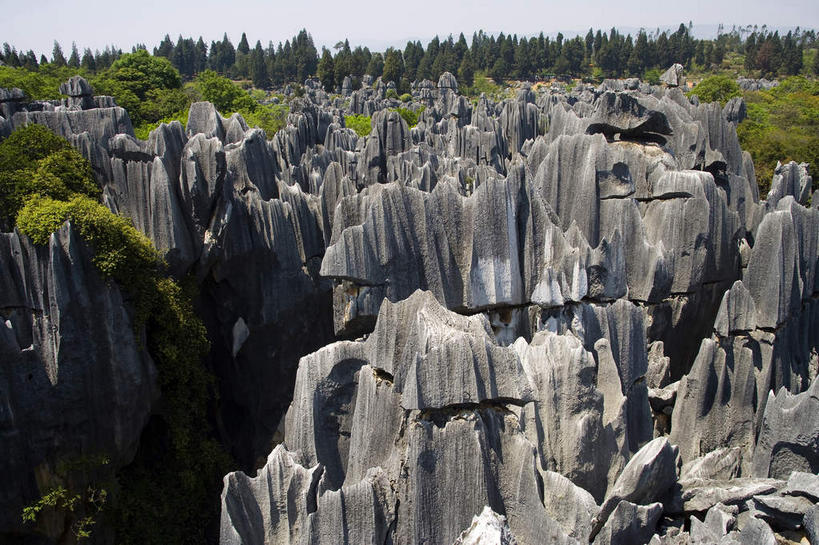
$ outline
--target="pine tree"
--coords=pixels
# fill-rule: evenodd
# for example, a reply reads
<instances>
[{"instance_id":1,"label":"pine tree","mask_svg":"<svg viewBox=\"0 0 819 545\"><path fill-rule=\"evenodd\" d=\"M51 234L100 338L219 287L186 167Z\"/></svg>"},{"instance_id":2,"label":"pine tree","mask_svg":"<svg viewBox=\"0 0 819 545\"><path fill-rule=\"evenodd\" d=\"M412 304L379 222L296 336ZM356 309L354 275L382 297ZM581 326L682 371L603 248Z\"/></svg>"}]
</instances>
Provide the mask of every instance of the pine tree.
<instances>
[{"instance_id":1,"label":"pine tree","mask_svg":"<svg viewBox=\"0 0 819 545\"><path fill-rule=\"evenodd\" d=\"M66 60L63 53L62 49L59 43L55 39L52 54L52 63L59 67L66 66Z\"/></svg>"},{"instance_id":2,"label":"pine tree","mask_svg":"<svg viewBox=\"0 0 819 545\"><path fill-rule=\"evenodd\" d=\"M250 67L251 77L254 87L262 89L268 88L270 85L270 81L265 63L264 52L260 41L257 41L253 51L250 54Z\"/></svg>"},{"instance_id":3,"label":"pine tree","mask_svg":"<svg viewBox=\"0 0 819 545\"><path fill-rule=\"evenodd\" d=\"M321 59L318 64L317 73L322 85L327 92L333 92L335 85L335 74L334 61L332 55L328 49L324 48L323 47Z\"/></svg>"},{"instance_id":4,"label":"pine tree","mask_svg":"<svg viewBox=\"0 0 819 545\"><path fill-rule=\"evenodd\" d=\"M78 49L75 42L72 42L72 51L69 59L67 64L73 68L79 68L80 64L80 58L79 54Z\"/></svg>"},{"instance_id":5,"label":"pine tree","mask_svg":"<svg viewBox=\"0 0 819 545\"><path fill-rule=\"evenodd\" d=\"M384 59L381 53L374 53L371 58L366 68L366 73L375 78L381 77L383 73L384 63ZM409 77L407 75L406 62L405 65L405 77Z\"/></svg>"},{"instance_id":6,"label":"pine tree","mask_svg":"<svg viewBox=\"0 0 819 545\"><path fill-rule=\"evenodd\" d=\"M382 77L385 82L393 81L397 85L400 83L404 68L401 52L392 48L389 48L386 53Z\"/></svg>"},{"instance_id":7,"label":"pine tree","mask_svg":"<svg viewBox=\"0 0 819 545\"><path fill-rule=\"evenodd\" d=\"M93 54L89 48L85 48L81 62L82 67L90 72L96 72L96 61Z\"/></svg>"},{"instance_id":8,"label":"pine tree","mask_svg":"<svg viewBox=\"0 0 819 545\"><path fill-rule=\"evenodd\" d=\"M474 82L474 65L472 61L472 55L467 51L464 55L458 70L458 80L461 86L471 86Z\"/></svg>"},{"instance_id":9,"label":"pine tree","mask_svg":"<svg viewBox=\"0 0 819 545\"><path fill-rule=\"evenodd\" d=\"M241 53L247 55L250 51L249 44L245 33L243 32L239 43L236 49L236 53Z\"/></svg>"}]
</instances>

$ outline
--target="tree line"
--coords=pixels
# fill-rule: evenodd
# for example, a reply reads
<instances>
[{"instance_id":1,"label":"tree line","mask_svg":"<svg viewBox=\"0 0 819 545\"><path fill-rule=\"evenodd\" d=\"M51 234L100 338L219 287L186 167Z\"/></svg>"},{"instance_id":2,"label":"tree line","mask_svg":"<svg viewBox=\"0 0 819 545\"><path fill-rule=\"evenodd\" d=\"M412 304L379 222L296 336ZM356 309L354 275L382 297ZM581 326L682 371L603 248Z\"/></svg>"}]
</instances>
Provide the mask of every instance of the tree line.
<instances>
[{"instance_id":1,"label":"tree line","mask_svg":"<svg viewBox=\"0 0 819 545\"><path fill-rule=\"evenodd\" d=\"M479 31L473 34L469 45L462 32L458 37L434 38L424 47L420 41L409 41L403 50L391 48L382 53L360 46L352 48L348 39L318 53L311 35L304 29L291 39L275 45L271 40L265 47L259 39L252 48L244 32L235 48L227 35L207 45L201 36L196 40L179 36L175 42L167 35L153 51L154 56L167 58L184 79L190 79L208 69L233 79L251 80L256 88L279 87L289 82L301 82L310 76L318 76L326 90L339 90L347 76L351 76L353 86L358 86L364 73L396 82L401 90L408 89L410 82L425 79L435 80L445 71L454 73L462 84L471 85L476 72L481 71L499 82L508 79L532 80L554 76L602 78L607 77L639 77L651 80L676 61L691 69L720 70L729 52L744 55L744 69L766 77L796 75L803 70L804 49L816 47L816 32L797 29L783 36L764 27L735 27L729 32L720 31L714 40L697 39L692 36L692 24L680 24L676 32L640 30L635 37L621 33L615 27L608 31L590 29L585 35L567 39L561 33L552 39L542 33L535 37L500 34L496 36ZM109 46L102 52L85 49L81 56L75 43L67 60L59 43L55 41L51 59L37 58L33 51L19 53L7 43L3 45L0 62L33 70L46 63L62 66L82 67L92 73L110 67L122 54L121 50ZM814 54L811 71L819 75L819 54ZM137 44L131 51L146 50L145 45Z\"/></svg>"}]
</instances>

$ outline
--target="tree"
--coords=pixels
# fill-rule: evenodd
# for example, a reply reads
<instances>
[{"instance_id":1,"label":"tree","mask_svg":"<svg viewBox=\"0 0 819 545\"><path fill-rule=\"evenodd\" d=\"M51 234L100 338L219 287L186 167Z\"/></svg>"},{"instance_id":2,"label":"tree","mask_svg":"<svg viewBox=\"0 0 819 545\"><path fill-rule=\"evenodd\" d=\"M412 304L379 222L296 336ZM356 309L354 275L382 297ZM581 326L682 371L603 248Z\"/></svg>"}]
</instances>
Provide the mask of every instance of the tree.
<instances>
[{"instance_id":1,"label":"tree","mask_svg":"<svg viewBox=\"0 0 819 545\"><path fill-rule=\"evenodd\" d=\"M65 58L61 46L55 39L52 54L52 63L59 67L66 66L67 63Z\"/></svg>"},{"instance_id":2,"label":"tree","mask_svg":"<svg viewBox=\"0 0 819 545\"><path fill-rule=\"evenodd\" d=\"M489 72L490 77L497 83L502 84L508 73L508 65L503 57L498 57L493 64Z\"/></svg>"},{"instance_id":3,"label":"tree","mask_svg":"<svg viewBox=\"0 0 819 545\"><path fill-rule=\"evenodd\" d=\"M730 77L720 75L718 76L711 76L702 80L688 95L695 95L699 97L700 101L708 103L718 101L723 105L732 98L741 96L741 92L737 83Z\"/></svg>"},{"instance_id":4,"label":"tree","mask_svg":"<svg viewBox=\"0 0 819 545\"><path fill-rule=\"evenodd\" d=\"M812 67L813 74L819 76L819 49L816 49L814 52Z\"/></svg>"},{"instance_id":5,"label":"tree","mask_svg":"<svg viewBox=\"0 0 819 545\"><path fill-rule=\"evenodd\" d=\"M82 67L90 72L96 72L96 60L93 54L89 48L85 48L81 62Z\"/></svg>"},{"instance_id":6,"label":"tree","mask_svg":"<svg viewBox=\"0 0 819 545\"><path fill-rule=\"evenodd\" d=\"M257 40L256 44L253 50L250 54L250 73L253 84L257 88L263 89L270 86L270 80L267 71L264 55L264 51L262 47L261 42Z\"/></svg>"},{"instance_id":7,"label":"tree","mask_svg":"<svg viewBox=\"0 0 819 545\"><path fill-rule=\"evenodd\" d=\"M252 111L256 109L257 105L250 96L241 89L235 85L228 79L211 70L206 70L199 75L197 79L197 87L203 99L211 102L216 106L217 110L225 114L242 110L247 110Z\"/></svg>"},{"instance_id":8,"label":"tree","mask_svg":"<svg viewBox=\"0 0 819 545\"><path fill-rule=\"evenodd\" d=\"M153 122L176 112L187 100L183 92L180 75L168 59L161 57L154 57L144 50L139 50L133 53L123 55L117 60L94 83L100 92L114 96L118 104L127 109L135 125L145 122Z\"/></svg>"},{"instance_id":9,"label":"tree","mask_svg":"<svg viewBox=\"0 0 819 545\"><path fill-rule=\"evenodd\" d=\"M384 59L381 53L374 53L371 57L369 62L366 68L366 73L375 78L381 77L383 73L384 63ZM406 70L406 64L405 67L405 78L407 73Z\"/></svg>"},{"instance_id":10,"label":"tree","mask_svg":"<svg viewBox=\"0 0 819 545\"><path fill-rule=\"evenodd\" d=\"M317 70L317 74L322 85L327 92L333 92L335 85L335 72L334 63L332 55L328 49L324 48L323 47L321 60L319 62Z\"/></svg>"},{"instance_id":11,"label":"tree","mask_svg":"<svg viewBox=\"0 0 819 545\"><path fill-rule=\"evenodd\" d=\"M80 58L76 42L72 42L72 51L69 59L67 65L73 68L79 68L80 64Z\"/></svg>"},{"instance_id":12,"label":"tree","mask_svg":"<svg viewBox=\"0 0 819 545\"><path fill-rule=\"evenodd\" d=\"M154 49L154 56L161 56L170 59L173 53L174 45L170 38L168 34L166 34L163 39L160 43L158 47Z\"/></svg>"},{"instance_id":13,"label":"tree","mask_svg":"<svg viewBox=\"0 0 819 545\"><path fill-rule=\"evenodd\" d=\"M241 53L247 55L250 51L249 44L245 33L243 32L239 43L236 49L237 53Z\"/></svg>"},{"instance_id":14,"label":"tree","mask_svg":"<svg viewBox=\"0 0 819 545\"><path fill-rule=\"evenodd\" d=\"M317 52L312 37L307 33L306 29L302 29L292 41L293 67L293 77L298 79L299 82L303 81L308 77L316 74L318 62Z\"/></svg>"},{"instance_id":15,"label":"tree","mask_svg":"<svg viewBox=\"0 0 819 545\"><path fill-rule=\"evenodd\" d=\"M461 85L469 86L473 85L474 79L474 66L472 60L472 55L467 51L464 55L458 70L458 79Z\"/></svg>"},{"instance_id":16,"label":"tree","mask_svg":"<svg viewBox=\"0 0 819 545\"><path fill-rule=\"evenodd\" d=\"M404 68L401 52L393 48L389 48L386 53L382 77L384 81L388 82L391 81L397 84L400 83Z\"/></svg>"}]
</instances>

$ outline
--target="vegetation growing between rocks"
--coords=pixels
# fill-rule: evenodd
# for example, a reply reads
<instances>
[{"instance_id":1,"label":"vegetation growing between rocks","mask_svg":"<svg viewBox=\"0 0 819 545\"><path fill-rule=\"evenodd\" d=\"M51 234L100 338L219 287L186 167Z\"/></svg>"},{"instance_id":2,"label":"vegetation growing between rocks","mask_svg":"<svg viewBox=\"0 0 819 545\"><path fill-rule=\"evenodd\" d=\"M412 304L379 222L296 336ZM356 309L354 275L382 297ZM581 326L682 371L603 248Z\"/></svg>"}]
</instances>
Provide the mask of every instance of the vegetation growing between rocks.
<instances>
[{"instance_id":1,"label":"vegetation growing between rocks","mask_svg":"<svg viewBox=\"0 0 819 545\"><path fill-rule=\"evenodd\" d=\"M702 103L707 103L718 101L723 107L730 99L742 96L740 89L735 80L723 75L715 75L702 80L694 89L686 95L690 98L696 95Z\"/></svg>"},{"instance_id":2,"label":"vegetation growing between rocks","mask_svg":"<svg viewBox=\"0 0 819 545\"><path fill-rule=\"evenodd\" d=\"M814 174L814 190L819 188L819 177L814 173L819 166L819 82L800 77L793 77L782 81L780 85L768 91L753 91L743 93L747 104L748 118L738 126L737 132L741 147L750 153L753 159L762 198L769 189L774 170L778 161L786 162L791 160L809 163Z\"/></svg>"},{"instance_id":3,"label":"vegetation growing between rocks","mask_svg":"<svg viewBox=\"0 0 819 545\"><path fill-rule=\"evenodd\" d=\"M410 128L414 127L418 124L418 119L425 109L426 108L422 106L421 108L415 111L411 110L407 108L397 108L396 110L399 114L407 123Z\"/></svg>"},{"instance_id":4,"label":"vegetation growing between rocks","mask_svg":"<svg viewBox=\"0 0 819 545\"><path fill-rule=\"evenodd\" d=\"M103 276L116 282L133 305L137 337L144 331L148 350L156 364L162 397L149 436L144 432L140 451L132 464L118 472L119 490L115 491L111 515L115 520L118 543L204 543L207 522L216 519L221 477L230 467L229 458L211 436L207 408L215 399L213 378L202 362L210 350L205 328L193 309L194 291L190 282L178 283L165 275L165 264L149 239L135 228L128 219L114 214L97 200L99 188L89 186L90 166L68 143L41 126L33 125L17 131L0 144L0 164L3 180L12 179L16 184L3 184L4 196L11 203L23 203L21 208L13 214L17 227L36 244L47 244L52 233L69 220L94 252L92 261ZM67 491L45 496L48 501L74 501ZM8 177L9 165L18 163L24 168L10 172L23 175Z\"/></svg>"},{"instance_id":5,"label":"vegetation growing between rocks","mask_svg":"<svg viewBox=\"0 0 819 545\"><path fill-rule=\"evenodd\" d=\"M360 114L344 115L345 122L345 126L352 129L360 136L368 136L371 131L371 117Z\"/></svg>"}]
</instances>

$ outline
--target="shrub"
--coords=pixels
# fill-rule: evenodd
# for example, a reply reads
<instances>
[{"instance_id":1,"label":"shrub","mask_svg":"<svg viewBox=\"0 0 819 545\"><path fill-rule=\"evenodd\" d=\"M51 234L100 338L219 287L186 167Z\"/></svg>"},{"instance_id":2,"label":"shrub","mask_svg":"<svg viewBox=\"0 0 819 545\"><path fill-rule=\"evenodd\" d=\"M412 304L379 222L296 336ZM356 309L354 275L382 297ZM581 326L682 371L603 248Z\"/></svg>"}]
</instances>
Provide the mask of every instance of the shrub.
<instances>
[{"instance_id":1,"label":"shrub","mask_svg":"<svg viewBox=\"0 0 819 545\"><path fill-rule=\"evenodd\" d=\"M399 97L398 92L394 89L391 88L386 91L385 97L388 99L398 99Z\"/></svg>"},{"instance_id":2,"label":"shrub","mask_svg":"<svg viewBox=\"0 0 819 545\"><path fill-rule=\"evenodd\" d=\"M243 110L248 111L252 111L256 109L257 103L244 91L230 80L211 70L205 70L197 77L197 87L202 98L214 104L219 112L224 115Z\"/></svg>"},{"instance_id":3,"label":"shrub","mask_svg":"<svg viewBox=\"0 0 819 545\"><path fill-rule=\"evenodd\" d=\"M29 100L48 100L61 98L59 91L60 84L77 74L87 75L86 70L65 66L59 67L53 64L44 64L36 71L31 71L24 68L18 68L7 66L0 66L0 87L9 88L20 88Z\"/></svg>"},{"instance_id":4,"label":"shrub","mask_svg":"<svg viewBox=\"0 0 819 545\"><path fill-rule=\"evenodd\" d=\"M153 57L143 49L132 53L123 55L91 82L97 93L112 95L118 104L127 110L135 126L160 120L187 106L190 102L183 90L180 76L169 60L163 57Z\"/></svg>"},{"instance_id":5,"label":"shrub","mask_svg":"<svg viewBox=\"0 0 819 545\"><path fill-rule=\"evenodd\" d=\"M716 101L724 106L729 99L741 96L741 92L736 82L731 78L727 76L717 75L703 79L693 90L688 93L689 98L695 95L703 102L709 103Z\"/></svg>"},{"instance_id":6,"label":"shrub","mask_svg":"<svg viewBox=\"0 0 819 545\"><path fill-rule=\"evenodd\" d=\"M156 366L162 399L161 408L144 432L135 461L117 473L119 488L111 509L118 543L204 543L206 525L218 517L218 502L211 501L221 490L221 478L231 465L228 456L212 437L207 412L213 398L214 380L201 360L210 352L205 326L193 310L194 294L192 282L179 283L165 276L165 263L149 239L135 228L129 219L117 215L95 200L99 192L96 188L93 195L84 194L86 179L80 174L87 165L77 161L66 141L46 138L24 164L30 168L10 172L33 174L35 192L23 195L24 204L16 217L16 226L36 244L46 244L53 232L69 221L93 251L92 262L104 277L116 281L134 311L135 336L140 342L143 338ZM74 513L74 506L99 500L99 496L80 496L64 488L54 488L27 509L23 515L35 520L43 508L57 507L79 522L74 535L78 538L87 537L96 512L89 508ZM20 151L5 144L25 142L32 134L25 133L11 137L0 145L0 156L9 157Z\"/></svg>"},{"instance_id":7,"label":"shrub","mask_svg":"<svg viewBox=\"0 0 819 545\"><path fill-rule=\"evenodd\" d=\"M819 164L819 84L800 77L791 77L781 82L779 86L768 91L744 92L747 105L748 117L738 126L737 131L741 147L751 154L755 167L758 185L763 196L768 191L777 161L787 161L808 162L814 170ZM819 177L815 176L814 190Z\"/></svg>"},{"instance_id":8,"label":"shrub","mask_svg":"<svg viewBox=\"0 0 819 545\"><path fill-rule=\"evenodd\" d=\"M371 130L371 117L360 114L354 114L344 116L345 122L345 126L352 129L360 136L366 136L370 134Z\"/></svg>"},{"instance_id":9,"label":"shrub","mask_svg":"<svg viewBox=\"0 0 819 545\"><path fill-rule=\"evenodd\" d=\"M288 105L284 104L272 105L260 105L252 111L242 111L240 112L250 127L255 127L262 128L265 132L268 139L272 138L280 130L286 126L287 122L287 116L290 110Z\"/></svg>"},{"instance_id":10,"label":"shrub","mask_svg":"<svg viewBox=\"0 0 819 545\"><path fill-rule=\"evenodd\" d=\"M410 128L416 126L421 113L426 109L422 106L419 110L413 111L409 109L403 108L397 108L396 110L407 123Z\"/></svg>"},{"instance_id":11,"label":"shrub","mask_svg":"<svg viewBox=\"0 0 819 545\"><path fill-rule=\"evenodd\" d=\"M144 140L148 138L151 131L159 127L162 123L169 124L174 121L178 121L185 127L187 124L189 112L189 108L185 108L174 113L153 123L146 123L134 128L134 133L137 138Z\"/></svg>"},{"instance_id":12,"label":"shrub","mask_svg":"<svg viewBox=\"0 0 819 545\"><path fill-rule=\"evenodd\" d=\"M661 74L659 70L655 68L653 68L645 71L642 79L646 82L652 85L660 85L660 76Z\"/></svg>"},{"instance_id":13,"label":"shrub","mask_svg":"<svg viewBox=\"0 0 819 545\"><path fill-rule=\"evenodd\" d=\"M411 101L412 99L412 95L408 93L403 93L399 98L401 102L407 103Z\"/></svg>"},{"instance_id":14,"label":"shrub","mask_svg":"<svg viewBox=\"0 0 819 545\"><path fill-rule=\"evenodd\" d=\"M20 128L0 144L0 228L7 230L11 228L20 210L28 198L36 194L62 200L67 200L76 195L84 195L96 199L100 194L100 190L96 183L89 163L63 139L41 125L30 125Z\"/></svg>"}]
</instances>

